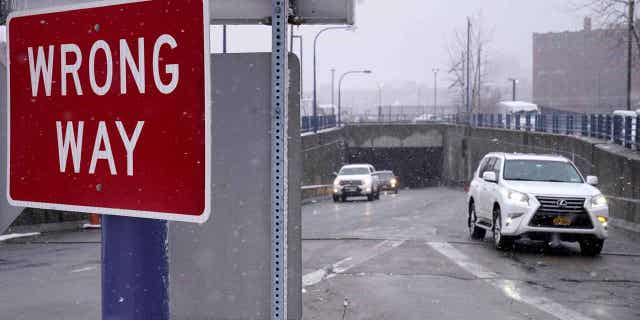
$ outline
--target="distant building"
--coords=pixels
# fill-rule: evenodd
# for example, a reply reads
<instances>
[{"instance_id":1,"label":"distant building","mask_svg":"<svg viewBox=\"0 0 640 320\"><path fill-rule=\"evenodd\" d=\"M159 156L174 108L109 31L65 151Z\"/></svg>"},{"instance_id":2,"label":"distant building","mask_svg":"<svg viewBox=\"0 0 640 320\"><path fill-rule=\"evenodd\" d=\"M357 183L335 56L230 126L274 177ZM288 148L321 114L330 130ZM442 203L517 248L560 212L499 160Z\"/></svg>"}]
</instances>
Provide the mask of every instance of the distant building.
<instances>
[{"instance_id":1,"label":"distant building","mask_svg":"<svg viewBox=\"0 0 640 320\"><path fill-rule=\"evenodd\" d=\"M533 33L533 102L537 104L543 109L551 109L574 112L605 112L626 107L627 73L627 51L625 30L592 30L591 18L585 18L583 30L571 32ZM632 102L637 103L640 92L640 69L636 63L633 70L632 93Z\"/></svg>"}]
</instances>

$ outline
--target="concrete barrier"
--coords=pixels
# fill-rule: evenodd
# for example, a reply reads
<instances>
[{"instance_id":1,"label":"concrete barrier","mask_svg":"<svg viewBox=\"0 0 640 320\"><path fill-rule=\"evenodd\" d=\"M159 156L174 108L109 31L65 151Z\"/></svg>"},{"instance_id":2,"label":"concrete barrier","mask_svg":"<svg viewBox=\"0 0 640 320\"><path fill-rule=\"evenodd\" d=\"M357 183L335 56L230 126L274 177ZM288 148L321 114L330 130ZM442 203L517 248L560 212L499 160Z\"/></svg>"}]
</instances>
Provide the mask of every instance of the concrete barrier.
<instances>
[{"instance_id":1,"label":"concrete barrier","mask_svg":"<svg viewBox=\"0 0 640 320\"><path fill-rule=\"evenodd\" d=\"M301 190L302 198L303 203L308 202L315 199L319 199L326 198L331 196L333 192L333 185L316 185L314 186L302 186Z\"/></svg>"}]
</instances>

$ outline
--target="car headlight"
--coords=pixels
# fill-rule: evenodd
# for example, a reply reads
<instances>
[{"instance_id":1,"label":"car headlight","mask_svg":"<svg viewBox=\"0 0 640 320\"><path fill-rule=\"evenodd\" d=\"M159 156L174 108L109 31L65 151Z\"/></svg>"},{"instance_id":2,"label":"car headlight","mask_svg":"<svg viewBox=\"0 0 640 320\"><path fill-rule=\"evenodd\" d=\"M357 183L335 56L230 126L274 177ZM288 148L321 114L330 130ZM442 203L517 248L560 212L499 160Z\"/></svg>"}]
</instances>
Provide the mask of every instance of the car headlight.
<instances>
[{"instance_id":1,"label":"car headlight","mask_svg":"<svg viewBox=\"0 0 640 320\"><path fill-rule=\"evenodd\" d=\"M370 177L369 179L365 179L362 181L364 186L371 186L372 182L372 180Z\"/></svg>"},{"instance_id":2,"label":"car headlight","mask_svg":"<svg viewBox=\"0 0 640 320\"><path fill-rule=\"evenodd\" d=\"M340 185L340 181L339 179L335 179L333 184L335 188L336 187L339 187Z\"/></svg>"},{"instance_id":3,"label":"car headlight","mask_svg":"<svg viewBox=\"0 0 640 320\"><path fill-rule=\"evenodd\" d=\"M512 190L507 191L507 198L511 201L516 202L522 204L529 205L529 196L524 193Z\"/></svg>"},{"instance_id":4,"label":"car headlight","mask_svg":"<svg viewBox=\"0 0 640 320\"><path fill-rule=\"evenodd\" d=\"M601 194L600 194L591 198L591 206L594 208L603 207L607 205L607 202L606 197Z\"/></svg>"},{"instance_id":5,"label":"car headlight","mask_svg":"<svg viewBox=\"0 0 640 320\"><path fill-rule=\"evenodd\" d=\"M397 184L397 180L394 178L390 180L391 185L394 186Z\"/></svg>"}]
</instances>

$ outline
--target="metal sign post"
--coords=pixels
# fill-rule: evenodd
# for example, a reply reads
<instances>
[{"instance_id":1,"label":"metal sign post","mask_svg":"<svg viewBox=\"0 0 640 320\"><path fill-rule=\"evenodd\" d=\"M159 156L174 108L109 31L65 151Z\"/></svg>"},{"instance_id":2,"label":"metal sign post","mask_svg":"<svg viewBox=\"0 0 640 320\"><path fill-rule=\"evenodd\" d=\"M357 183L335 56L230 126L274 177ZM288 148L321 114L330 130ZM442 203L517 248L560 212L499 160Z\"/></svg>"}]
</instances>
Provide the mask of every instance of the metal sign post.
<instances>
[{"instance_id":1,"label":"metal sign post","mask_svg":"<svg viewBox=\"0 0 640 320\"><path fill-rule=\"evenodd\" d=\"M271 314L271 320L282 320L287 319L287 294L286 290L287 276L286 270L287 264L287 183L287 125L288 121L286 112L288 104L287 100L289 83L287 53L287 38L289 10L289 0L272 0L273 9L272 14L272 28L271 101L271 216L272 244L271 261L272 278L271 289L272 293Z\"/></svg>"}]
</instances>

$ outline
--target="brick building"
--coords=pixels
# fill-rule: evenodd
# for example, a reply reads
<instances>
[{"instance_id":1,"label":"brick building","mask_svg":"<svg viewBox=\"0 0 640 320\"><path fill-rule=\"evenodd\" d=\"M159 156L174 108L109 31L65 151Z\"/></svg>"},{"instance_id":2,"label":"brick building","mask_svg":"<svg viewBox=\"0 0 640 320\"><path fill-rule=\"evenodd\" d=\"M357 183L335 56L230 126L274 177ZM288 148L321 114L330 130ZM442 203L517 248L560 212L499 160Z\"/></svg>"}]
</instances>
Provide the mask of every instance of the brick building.
<instances>
[{"instance_id":1,"label":"brick building","mask_svg":"<svg viewBox=\"0 0 640 320\"><path fill-rule=\"evenodd\" d=\"M593 30L591 26L591 18L585 18L583 29L579 31L546 33L533 33L533 102L544 108L575 112L607 112L613 110L626 108L627 64L626 30ZM636 63L633 71L632 86L632 104L636 104L640 97L640 64Z\"/></svg>"}]
</instances>

